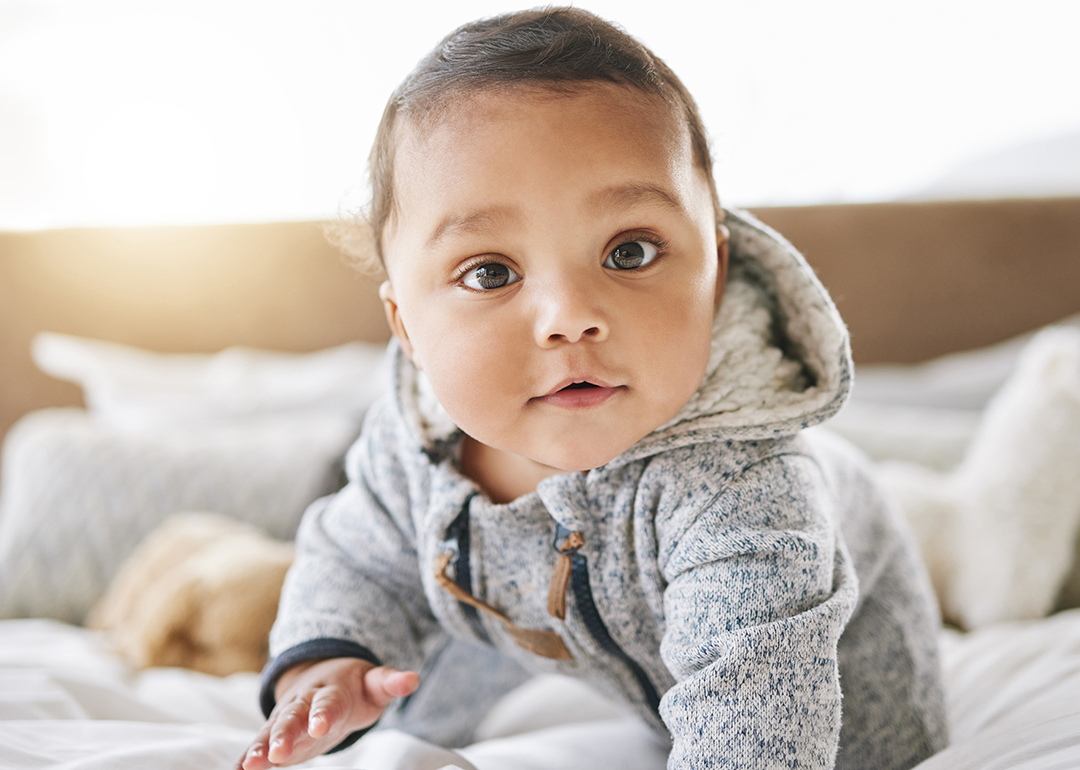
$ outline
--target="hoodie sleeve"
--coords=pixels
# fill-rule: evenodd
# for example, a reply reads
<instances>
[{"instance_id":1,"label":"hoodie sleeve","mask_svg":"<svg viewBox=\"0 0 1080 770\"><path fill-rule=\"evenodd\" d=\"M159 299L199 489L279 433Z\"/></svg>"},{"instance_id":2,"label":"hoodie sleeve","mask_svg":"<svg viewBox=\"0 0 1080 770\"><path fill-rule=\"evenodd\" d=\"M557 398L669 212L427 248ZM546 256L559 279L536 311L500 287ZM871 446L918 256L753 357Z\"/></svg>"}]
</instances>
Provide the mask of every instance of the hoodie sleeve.
<instances>
[{"instance_id":1,"label":"hoodie sleeve","mask_svg":"<svg viewBox=\"0 0 1080 770\"><path fill-rule=\"evenodd\" d=\"M707 505L658 529L666 587L664 598L666 625L660 653L677 682L662 698L660 712L674 740L668 768L832 768L839 743L841 708L837 644L857 598L857 580L837 530L829 494L816 463L804 456L793 454L766 458L749 467Z\"/></svg>"},{"instance_id":2,"label":"hoodie sleeve","mask_svg":"<svg viewBox=\"0 0 1080 770\"><path fill-rule=\"evenodd\" d=\"M352 448L347 459L349 482L339 493L315 502L306 512L297 535L297 558L286 578L277 619L270 637L271 661L263 675L268 682L281 673L284 662L293 665L305 659L344 656L358 657L399 668L416 670L422 663L425 637L438 630L421 585L412 510L423 501L422 484L401 466L396 448L403 439L390 413L392 406L385 401L372 409L360 440Z\"/></svg>"}]
</instances>

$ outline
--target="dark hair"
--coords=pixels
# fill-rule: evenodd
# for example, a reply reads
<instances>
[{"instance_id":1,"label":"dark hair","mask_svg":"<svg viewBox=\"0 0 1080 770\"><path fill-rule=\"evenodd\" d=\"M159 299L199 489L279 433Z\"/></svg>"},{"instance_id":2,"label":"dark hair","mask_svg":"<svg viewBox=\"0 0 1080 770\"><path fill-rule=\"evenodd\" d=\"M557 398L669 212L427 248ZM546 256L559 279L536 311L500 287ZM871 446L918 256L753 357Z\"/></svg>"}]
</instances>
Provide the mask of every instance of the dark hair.
<instances>
[{"instance_id":1,"label":"dark hair","mask_svg":"<svg viewBox=\"0 0 1080 770\"><path fill-rule=\"evenodd\" d=\"M694 161L707 175L718 222L722 217L714 182L707 136L695 102L677 76L645 46L618 27L586 11L570 7L529 10L501 15L468 23L449 34L413 70L391 96L384 111L368 161L372 197L368 213L377 260L383 264L382 233L394 207L393 182L394 128L400 115L407 114L416 119L432 116L462 91L533 85L567 93L590 81L615 83L663 99L684 119L689 130Z\"/></svg>"}]
</instances>

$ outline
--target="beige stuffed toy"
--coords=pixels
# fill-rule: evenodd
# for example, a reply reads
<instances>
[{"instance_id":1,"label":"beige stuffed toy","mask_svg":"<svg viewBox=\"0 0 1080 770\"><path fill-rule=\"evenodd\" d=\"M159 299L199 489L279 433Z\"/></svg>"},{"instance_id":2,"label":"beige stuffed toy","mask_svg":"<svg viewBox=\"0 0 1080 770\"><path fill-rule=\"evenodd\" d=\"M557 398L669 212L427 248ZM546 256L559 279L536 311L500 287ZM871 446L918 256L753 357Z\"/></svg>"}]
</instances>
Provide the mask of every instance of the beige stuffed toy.
<instances>
[{"instance_id":1,"label":"beige stuffed toy","mask_svg":"<svg viewBox=\"0 0 1080 770\"><path fill-rule=\"evenodd\" d=\"M157 666L184 667L222 676L241 671L259 671L266 662L268 634L275 618L284 577L294 558L293 545L271 539L254 527L223 516L207 513L190 513L171 516L143 542L121 568L102 600L90 613L86 625L107 632L121 655L137 668Z\"/></svg>"}]
</instances>

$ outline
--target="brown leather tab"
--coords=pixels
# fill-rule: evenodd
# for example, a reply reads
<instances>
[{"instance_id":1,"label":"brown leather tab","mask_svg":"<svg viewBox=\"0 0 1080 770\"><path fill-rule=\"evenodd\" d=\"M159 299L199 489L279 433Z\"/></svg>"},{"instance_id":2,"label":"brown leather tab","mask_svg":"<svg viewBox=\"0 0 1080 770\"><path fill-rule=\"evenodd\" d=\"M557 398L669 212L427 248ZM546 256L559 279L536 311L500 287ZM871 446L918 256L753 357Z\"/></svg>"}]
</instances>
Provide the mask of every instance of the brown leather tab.
<instances>
[{"instance_id":1,"label":"brown leather tab","mask_svg":"<svg viewBox=\"0 0 1080 770\"><path fill-rule=\"evenodd\" d=\"M575 531L570 533L559 547L560 555L555 567L549 587L548 604L548 613L559 620L565 620L567 603L567 598L572 572L572 555L585 544L584 537L580 531Z\"/></svg>"},{"instance_id":2,"label":"brown leather tab","mask_svg":"<svg viewBox=\"0 0 1080 770\"><path fill-rule=\"evenodd\" d=\"M585 543L583 534L579 531L573 531L568 535L559 549L562 554L579 550Z\"/></svg>"},{"instance_id":3,"label":"brown leather tab","mask_svg":"<svg viewBox=\"0 0 1080 770\"><path fill-rule=\"evenodd\" d=\"M517 644L531 653L557 660L572 660L572 655L559 635L551 630L532 630L519 627L500 611L465 591L445 573L452 559L452 554L448 552L441 555L436 562L436 578L440 585L457 600L494 616L501 621L506 631Z\"/></svg>"},{"instance_id":4,"label":"brown leather tab","mask_svg":"<svg viewBox=\"0 0 1080 770\"><path fill-rule=\"evenodd\" d=\"M504 619L504 628L519 646L534 654L555 660L569 660L573 657L562 639L556 632L548 630L532 630L522 628Z\"/></svg>"},{"instance_id":5,"label":"brown leather tab","mask_svg":"<svg viewBox=\"0 0 1080 770\"><path fill-rule=\"evenodd\" d=\"M548 611L550 615L560 620L566 620L567 597L572 571L572 554L564 553L559 556L550 582L548 598Z\"/></svg>"}]
</instances>

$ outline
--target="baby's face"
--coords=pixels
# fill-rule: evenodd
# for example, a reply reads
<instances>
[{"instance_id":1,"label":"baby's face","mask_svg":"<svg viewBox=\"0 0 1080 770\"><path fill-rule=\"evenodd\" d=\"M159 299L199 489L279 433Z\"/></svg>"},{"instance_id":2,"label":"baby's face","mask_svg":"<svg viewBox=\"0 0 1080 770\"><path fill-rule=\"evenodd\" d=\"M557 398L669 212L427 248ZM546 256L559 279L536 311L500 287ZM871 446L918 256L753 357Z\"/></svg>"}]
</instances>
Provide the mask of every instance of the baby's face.
<instances>
[{"instance_id":1,"label":"baby's face","mask_svg":"<svg viewBox=\"0 0 1080 770\"><path fill-rule=\"evenodd\" d=\"M562 470L587 470L608 462L676 414L700 385L709 356L712 323L726 268L726 237L717 228L705 173L694 165L688 132L665 103L613 85L596 84L569 95L540 90L498 91L464 97L433 126L400 125L395 160L396 211L383 235L389 280L381 290L390 323L407 353L427 375L441 403L462 431L481 443Z\"/></svg>"}]
</instances>

